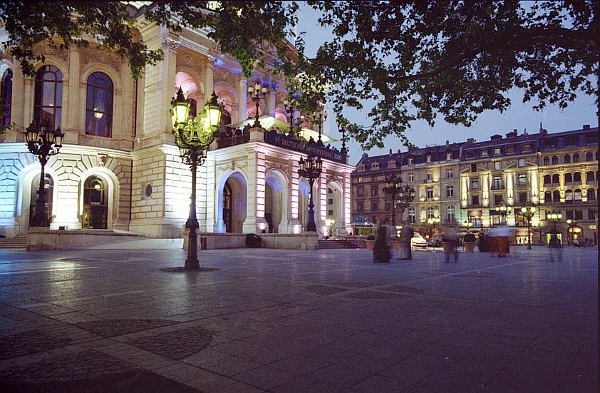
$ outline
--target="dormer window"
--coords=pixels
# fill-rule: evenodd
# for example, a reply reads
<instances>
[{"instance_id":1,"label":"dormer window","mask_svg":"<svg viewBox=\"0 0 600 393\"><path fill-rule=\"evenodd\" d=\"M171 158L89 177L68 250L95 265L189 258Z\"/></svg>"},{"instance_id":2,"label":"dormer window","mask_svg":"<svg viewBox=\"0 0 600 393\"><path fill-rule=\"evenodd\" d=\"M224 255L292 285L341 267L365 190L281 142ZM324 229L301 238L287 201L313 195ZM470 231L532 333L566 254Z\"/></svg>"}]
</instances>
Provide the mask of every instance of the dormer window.
<instances>
[{"instance_id":1,"label":"dormer window","mask_svg":"<svg viewBox=\"0 0 600 393\"><path fill-rule=\"evenodd\" d=\"M373 162L371 165L371 170L374 170L379 169L379 163L377 162Z\"/></svg>"},{"instance_id":2,"label":"dormer window","mask_svg":"<svg viewBox=\"0 0 600 393\"><path fill-rule=\"evenodd\" d=\"M390 161L388 161L387 168L391 169L392 168L396 168L396 161L392 160Z\"/></svg>"},{"instance_id":3,"label":"dormer window","mask_svg":"<svg viewBox=\"0 0 600 393\"><path fill-rule=\"evenodd\" d=\"M410 157L406 160L408 160L408 165L413 165L414 163L414 159L411 157Z\"/></svg>"},{"instance_id":4,"label":"dormer window","mask_svg":"<svg viewBox=\"0 0 600 393\"><path fill-rule=\"evenodd\" d=\"M446 155L446 160L452 160L452 154L451 152L447 152Z\"/></svg>"},{"instance_id":5,"label":"dormer window","mask_svg":"<svg viewBox=\"0 0 600 393\"><path fill-rule=\"evenodd\" d=\"M426 162L428 162L428 163L432 161L432 157L431 155L427 155L426 158Z\"/></svg>"},{"instance_id":6,"label":"dormer window","mask_svg":"<svg viewBox=\"0 0 600 393\"><path fill-rule=\"evenodd\" d=\"M365 166L364 164L360 164L358 167L358 171L365 171Z\"/></svg>"}]
</instances>

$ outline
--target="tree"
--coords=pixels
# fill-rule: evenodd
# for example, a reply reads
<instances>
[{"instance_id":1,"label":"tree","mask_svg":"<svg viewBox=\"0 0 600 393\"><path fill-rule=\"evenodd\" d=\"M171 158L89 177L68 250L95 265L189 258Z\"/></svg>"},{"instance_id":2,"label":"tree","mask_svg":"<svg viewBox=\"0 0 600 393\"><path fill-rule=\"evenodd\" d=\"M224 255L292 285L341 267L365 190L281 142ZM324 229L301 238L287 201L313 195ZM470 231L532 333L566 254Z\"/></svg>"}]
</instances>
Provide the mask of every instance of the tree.
<instances>
[{"instance_id":1,"label":"tree","mask_svg":"<svg viewBox=\"0 0 600 393\"><path fill-rule=\"evenodd\" d=\"M411 146L404 133L414 120L423 119L433 126L438 115L448 123L468 126L485 110L505 110L512 104L506 93L515 86L524 90L523 102L534 100L534 108L540 110L549 102L564 108L579 94L595 95L598 104L599 47L598 10L600 3L593 0L567 0L536 3L520 2L515 0L493 1L437 1L354 2L309 1L310 6L323 12L320 23L332 29L335 39L322 45L315 59L310 60L312 67L337 87L327 93L338 116L338 121L363 148L383 147L383 138L392 134ZM367 126L349 123L341 112L347 107L361 109L366 100L374 100L375 104L367 116L373 123Z\"/></svg>"},{"instance_id":2,"label":"tree","mask_svg":"<svg viewBox=\"0 0 600 393\"><path fill-rule=\"evenodd\" d=\"M275 65L274 72L282 71L289 74L292 70L289 47L281 43L285 37L286 27L294 25L297 4L280 1L263 1L247 2L231 1L157 2L139 9L118 1L106 2L19 2L9 1L0 3L0 22L8 34L8 40L2 44L19 63L25 75L34 75L34 62L44 61L44 55L35 49L37 44L46 43L56 48L67 49L72 45L87 47L92 42L96 42L107 51L112 51L127 58L134 78L140 77L146 65L154 65L164 57L161 49L149 49L133 30L137 18L142 17L179 32L182 27L209 28L209 37L219 44L223 53L227 53L238 59L245 75L249 77L254 67L265 65L265 55L254 44L261 41L276 43L280 60Z\"/></svg>"}]
</instances>

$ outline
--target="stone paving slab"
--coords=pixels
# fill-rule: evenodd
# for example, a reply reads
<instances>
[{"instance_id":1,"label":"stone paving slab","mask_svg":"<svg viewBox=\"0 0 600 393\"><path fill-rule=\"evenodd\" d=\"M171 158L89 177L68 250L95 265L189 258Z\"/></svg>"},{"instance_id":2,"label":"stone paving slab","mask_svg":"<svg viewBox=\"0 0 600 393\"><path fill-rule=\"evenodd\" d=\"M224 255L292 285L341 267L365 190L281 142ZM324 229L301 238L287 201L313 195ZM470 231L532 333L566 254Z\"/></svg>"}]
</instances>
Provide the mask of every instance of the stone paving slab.
<instances>
[{"instance_id":1,"label":"stone paving slab","mask_svg":"<svg viewBox=\"0 0 600 393\"><path fill-rule=\"evenodd\" d=\"M514 247L507 259L500 259L482 253L462 254L458 263L445 264L442 252L416 250L412 261L393 260L388 264L373 264L371 253L365 250L323 250L309 251L257 249L200 251L201 272L180 271L186 257L179 240L154 239L122 243L117 246L98 245L92 250L0 251L0 392L179 392L183 393L292 392L582 392L598 392L598 252L596 248L565 248L565 262L551 262L547 248Z\"/></svg>"}]
</instances>

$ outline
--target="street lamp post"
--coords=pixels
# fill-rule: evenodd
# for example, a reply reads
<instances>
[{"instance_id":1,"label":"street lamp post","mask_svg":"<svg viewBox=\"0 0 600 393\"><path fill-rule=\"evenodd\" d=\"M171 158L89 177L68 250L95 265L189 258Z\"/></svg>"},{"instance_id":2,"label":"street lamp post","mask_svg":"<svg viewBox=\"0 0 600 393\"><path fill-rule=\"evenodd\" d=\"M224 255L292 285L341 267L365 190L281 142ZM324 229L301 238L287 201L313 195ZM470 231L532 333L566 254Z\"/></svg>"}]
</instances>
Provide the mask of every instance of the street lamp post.
<instances>
[{"instance_id":1,"label":"street lamp post","mask_svg":"<svg viewBox=\"0 0 600 393\"><path fill-rule=\"evenodd\" d=\"M431 232L431 236L433 236L435 235L435 231L436 225L437 225L441 222L441 218L439 217L430 217L432 218L428 218L427 223L432 227Z\"/></svg>"},{"instance_id":2,"label":"street lamp post","mask_svg":"<svg viewBox=\"0 0 600 393\"><path fill-rule=\"evenodd\" d=\"M316 232L316 224L314 218L313 187L314 181L320 177L322 170L322 161L320 157L308 156L306 160L301 157L299 161L299 166L298 173L300 176L308 179L310 188L308 210L308 221L305 228L306 232Z\"/></svg>"},{"instance_id":3,"label":"street lamp post","mask_svg":"<svg viewBox=\"0 0 600 393\"><path fill-rule=\"evenodd\" d=\"M214 134L220 123L222 109L214 92L204 106L202 113L196 118L189 118L190 101L186 100L180 87L172 103L171 113L173 122L173 130L183 163L190 166L192 178L189 216L184 227L189 228L188 239L188 254L185 263L185 270L200 270L197 254L197 230L199 226L196 214L196 189L197 167L202 165L206 158L207 151L214 138Z\"/></svg>"},{"instance_id":4,"label":"street lamp post","mask_svg":"<svg viewBox=\"0 0 600 393\"><path fill-rule=\"evenodd\" d=\"M41 165L41 169L39 187L37 194L35 213L30 225L33 227L49 227L50 223L46 212L47 196L47 191L44 186L45 182L45 166L51 156L57 154L62 146L62 141L64 136L59 127L54 130L46 118L40 123L37 118L26 130L25 135L27 146L30 152L36 155Z\"/></svg>"},{"instance_id":5,"label":"street lamp post","mask_svg":"<svg viewBox=\"0 0 600 393\"><path fill-rule=\"evenodd\" d=\"M556 233L557 233L556 228L557 230L556 226L557 222L561 220L562 219L562 215L561 213L556 211L553 211L549 213L546 215L547 219L553 222L553 232Z\"/></svg>"},{"instance_id":6,"label":"street lamp post","mask_svg":"<svg viewBox=\"0 0 600 393\"><path fill-rule=\"evenodd\" d=\"M393 174L386 180L385 186L383 188L383 192L391 196L392 200L392 211L391 222L395 232L396 229L395 210L396 200L396 196L399 195L402 190L402 186L401 185L402 181L401 177Z\"/></svg>"},{"instance_id":7,"label":"street lamp post","mask_svg":"<svg viewBox=\"0 0 600 393\"><path fill-rule=\"evenodd\" d=\"M256 82L254 86L249 86L248 91L250 98L255 102L256 106L255 122L253 123L253 127L261 127L259 119L259 101L264 98L267 92L267 87L262 87L260 83Z\"/></svg>"},{"instance_id":8,"label":"street lamp post","mask_svg":"<svg viewBox=\"0 0 600 393\"><path fill-rule=\"evenodd\" d=\"M339 131L342 135L342 139L341 137L342 143L342 147L340 150L341 153L347 153L348 151L346 147L346 138L345 134L346 132L345 128L342 127Z\"/></svg>"},{"instance_id":9,"label":"street lamp post","mask_svg":"<svg viewBox=\"0 0 600 393\"><path fill-rule=\"evenodd\" d=\"M291 138L296 136L294 132L293 125L294 127L294 114L296 107L297 101L300 96L299 93L293 93L292 97L294 97L290 100L285 99L283 103L286 113L289 114L289 122L290 128L288 134Z\"/></svg>"},{"instance_id":10,"label":"street lamp post","mask_svg":"<svg viewBox=\"0 0 600 393\"><path fill-rule=\"evenodd\" d=\"M528 236L528 242L527 249L530 250L532 249L531 244L531 236L530 232L531 224L531 219L534 215L537 209L533 206L527 206L525 207L521 207L520 214L527 220Z\"/></svg>"},{"instance_id":11,"label":"street lamp post","mask_svg":"<svg viewBox=\"0 0 600 393\"><path fill-rule=\"evenodd\" d=\"M503 200L498 208L498 212L499 210L501 217L502 215L502 224L506 225L506 216L511 213L510 208L510 207L506 205L506 204Z\"/></svg>"},{"instance_id":12,"label":"street lamp post","mask_svg":"<svg viewBox=\"0 0 600 393\"><path fill-rule=\"evenodd\" d=\"M328 114L324 109L322 104L319 104L319 108L317 112L312 114L311 116L312 124L317 124L318 126L318 139L317 144L321 146L323 145L322 138L322 126L328 116Z\"/></svg>"},{"instance_id":13,"label":"street lamp post","mask_svg":"<svg viewBox=\"0 0 600 393\"><path fill-rule=\"evenodd\" d=\"M411 202L415 199L415 189L407 185L404 188L400 187L400 191L398 195L398 207L400 211L400 223L402 223L402 217L405 209L409 207Z\"/></svg>"}]
</instances>

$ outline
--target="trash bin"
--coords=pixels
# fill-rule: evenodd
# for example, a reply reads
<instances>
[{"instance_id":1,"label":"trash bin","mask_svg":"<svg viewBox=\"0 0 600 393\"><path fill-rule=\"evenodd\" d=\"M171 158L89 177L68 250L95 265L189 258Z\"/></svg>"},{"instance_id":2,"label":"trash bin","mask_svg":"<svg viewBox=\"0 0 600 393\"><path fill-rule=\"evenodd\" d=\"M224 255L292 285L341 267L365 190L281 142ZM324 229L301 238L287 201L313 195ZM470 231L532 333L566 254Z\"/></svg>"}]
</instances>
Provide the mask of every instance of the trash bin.
<instances>
[{"instance_id":1,"label":"trash bin","mask_svg":"<svg viewBox=\"0 0 600 393\"><path fill-rule=\"evenodd\" d=\"M248 234L246 237L246 247L251 248L260 248L261 244L261 239L258 235L254 234Z\"/></svg>"}]
</instances>

